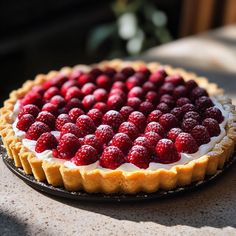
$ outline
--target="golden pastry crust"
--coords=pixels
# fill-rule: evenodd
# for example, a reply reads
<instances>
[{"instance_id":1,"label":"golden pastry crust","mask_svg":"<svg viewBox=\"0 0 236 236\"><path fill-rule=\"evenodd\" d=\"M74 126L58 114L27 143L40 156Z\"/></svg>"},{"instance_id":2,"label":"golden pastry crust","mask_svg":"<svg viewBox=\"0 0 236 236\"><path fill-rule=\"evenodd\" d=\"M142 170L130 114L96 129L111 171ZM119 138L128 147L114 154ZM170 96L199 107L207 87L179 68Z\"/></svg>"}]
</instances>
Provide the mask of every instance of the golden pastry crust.
<instances>
[{"instance_id":1,"label":"golden pastry crust","mask_svg":"<svg viewBox=\"0 0 236 236\"><path fill-rule=\"evenodd\" d=\"M33 174L38 181L45 181L54 186L63 186L70 191L77 191L82 189L90 193L98 192L109 193L107 194L119 192L134 194L140 191L149 192L154 192L160 189L170 190L180 186L184 186L196 181L203 180L206 175L212 175L216 173L217 169L222 168L233 152L236 140L236 113L230 99L223 95L223 90L213 83L209 83L207 79L203 77L199 77L193 73L187 72L180 68L173 68L167 65L163 66L157 63L145 63L141 61L135 61L129 62L118 60L105 61L98 64L89 66L85 65L78 65L73 68L65 67L58 71L52 71L45 75L43 74L36 76L35 80L25 82L22 88L12 92L9 99L4 102L4 106L0 111L0 134L9 157L14 159L15 166L23 168L26 174ZM12 117L14 106L18 99L25 95L33 86L41 84L59 73L70 74L72 70L78 68L84 71L88 70L94 66L101 68L112 67L118 70L129 65L137 69L141 66L146 65L152 72L161 66L165 68L168 74L181 74L185 80L194 79L201 87L206 88L209 94L218 96L218 101L233 114L227 123L226 128L226 136L209 152L205 155L184 165L176 165L169 169L158 169L154 171L141 169L136 171L130 172L122 170L110 170L96 169L87 171L83 171L77 168L68 168L63 164L39 159L29 150L22 144L20 138L16 137L12 127L14 121Z\"/></svg>"}]
</instances>

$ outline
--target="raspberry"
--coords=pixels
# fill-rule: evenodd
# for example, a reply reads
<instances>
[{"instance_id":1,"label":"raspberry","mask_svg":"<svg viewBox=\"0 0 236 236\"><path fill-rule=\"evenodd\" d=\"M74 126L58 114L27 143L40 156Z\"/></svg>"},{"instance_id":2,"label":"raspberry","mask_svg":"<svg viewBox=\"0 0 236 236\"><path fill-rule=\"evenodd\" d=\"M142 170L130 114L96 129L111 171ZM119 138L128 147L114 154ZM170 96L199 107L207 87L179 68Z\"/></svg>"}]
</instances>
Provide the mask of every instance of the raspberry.
<instances>
[{"instance_id":1,"label":"raspberry","mask_svg":"<svg viewBox=\"0 0 236 236\"><path fill-rule=\"evenodd\" d=\"M165 83L160 87L159 91L160 95L167 94L172 94L174 89L174 85L171 83Z\"/></svg>"},{"instance_id":2,"label":"raspberry","mask_svg":"<svg viewBox=\"0 0 236 236\"><path fill-rule=\"evenodd\" d=\"M33 86L32 91L41 95L42 97L44 94L45 90L42 86L38 85L34 86L34 88Z\"/></svg>"},{"instance_id":3,"label":"raspberry","mask_svg":"<svg viewBox=\"0 0 236 236\"><path fill-rule=\"evenodd\" d=\"M126 134L133 140L137 137L139 133L138 129L133 123L129 122L123 122L120 126L118 131L121 133L125 133Z\"/></svg>"},{"instance_id":4,"label":"raspberry","mask_svg":"<svg viewBox=\"0 0 236 236\"><path fill-rule=\"evenodd\" d=\"M54 135L49 132L45 132L47 133L43 133L39 138L36 143L35 150L38 153L40 153L46 150L50 150L56 148L58 143L58 142Z\"/></svg>"},{"instance_id":5,"label":"raspberry","mask_svg":"<svg viewBox=\"0 0 236 236\"><path fill-rule=\"evenodd\" d=\"M136 138L134 142L134 145L138 145L142 146L146 148L150 154L154 151L154 149L152 145L147 138L142 136L143 137L139 136L141 137Z\"/></svg>"},{"instance_id":6,"label":"raspberry","mask_svg":"<svg viewBox=\"0 0 236 236\"><path fill-rule=\"evenodd\" d=\"M182 127L181 125L183 131L186 132L190 133L195 126L200 124L199 123L197 120L190 118L183 120L182 125Z\"/></svg>"},{"instance_id":7,"label":"raspberry","mask_svg":"<svg viewBox=\"0 0 236 236\"><path fill-rule=\"evenodd\" d=\"M61 129L61 136L62 136L67 133L71 133L75 135L75 136L79 138L83 136L83 134L79 128L73 123L66 123L66 125L65 123Z\"/></svg>"},{"instance_id":8,"label":"raspberry","mask_svg":"<svg viewBox=\"0 0 236 236\"><path fill-rule=\"evenodd\" d=\"M72 99L68 101L65 107L66 110L69 111L74 108L81 107L82 103L81 102L78 98L72 98Z\"/></svg>"},{"instance_id":9,"label":"raspberry","mask_svg":"<svg viewBox=\"0 0 236 236\"><path fill-rule=\"evenodd\" d=\"M170 83L174 85L175 86L184 85L185 83L183 78L179 75L170 75L172 76L167 76L165 80L166 83Z\"/></svg>"},{"instance_id":10,"label":"raspberry","mask_svg":"<svg viewBox=\"0 0 236 236\"><path fill-rule=\"evenodd\" d=\"M83 74L79 76L78 80L77 80L80 87L81 87L85 84L91 82L93 82L93 77L91 75L85 74Z\"/></svg>"},{"instance_id":11,"label":"raspberry","mask_svg":"<svg viewBox=\"0 0 236 236\"><path fill-rule=\"evenodd\" d=\"M130 77L131 76L135 73L135 70L131 67L126 67L122 69L121 72L126 78Z\"/></svg>"},{"instance_id":12,"label":"raspberry","mask_svg":"<svg viewBox=\"0 0 236 236\"><path fill-rule=\"evenodd\" d=\"M128 98L127 101L127 106L129 106L133 108L134 110L138 110L140 105L142 101L138 98L136 97L131 97L133 98Z\"/></svg>"},{"instance_id":13,"label":"raspberry","mask_svg":"<svg viewBox=\"0 0 236 236\"><path fill-rule=\"evenodd\" d=\"M76 83L78 79L83 73L81 70L77 69L73 69L72 73L69 75L70 82L71 81L76 81Z\"/></svg>"},{"instance_id":14,"label":"raspberry","mask_svg":"<svg viewBox=\"0 0 236 236\"><path fill-rule=\"evenodd\" d=\"M101 125L96 129L95 134L96 138L98 139L100 143L105 144L106 144L111 140L114 135L114 133L111 126L107 125Z\"/></svg>"},{"instance_id":15,"label":"raspberry","mask_svg":"<svg viewBox=\"0 0 236 236\"><path fill-rule=\"evenodd\" d=\"M94 96L95 95L87 95L83 98L82 103L83 107L87 110L88 110L93 107L93 106L96 102L96 100Z\"/></svg>"},{"instance_id":16,"label":"raspberry","mask_svg":"<svg viewBox=\"0 0 236 236\"><path fill-rule=\"evenodd\" d=\"M194 139L191 134L187 133L180 133L177 137L175 142L175 146L178 152L191 153L189 154L197 152L198 148L198 146L195 140Z\"/></svg>"},{"instance_id":17,"label":"raspberry","mask_svg":"<svg viewBox=\"0 0 236 236\"><path fill-rule=\"evenodd\" d=\"M105 75L101 75L97 77L96 82L97 86L101 88L108 89L110 86L112 81L111 80L108 76Z\"/></svg>"},{"instance_id":18,"label":"raspberry","mask_svg":"<svg viewBox=\"0 0 236 236\"><path fill-rule=\"evenodd\" d=\"M57 148L58 152L58 157L62 159L70 159L75 155L77 151L80 147L80 143L78 138L73 134L69 133L65 134L60 138L59 143Z\"/></svg>"},{"instance_id":19,"label":"raspberry","mask_svg":"<svg viewBox=\"0 0 236 236\"><path fill-rule=\"evenodd\" d=\"M113 78L116 73L116 70L114 68L108 67L104 69L104 74L111 78Z\"/></svg>"},{"instance_id":20,"label":"raspberry","mask_svg":"<svg viewBox=\"0 0 236 236\"><path fill-rule=\"evenodd\" d=\"M209 142L210 142L210 136L206 128L207 127L205 127L201 125L198 125L196 126L192 129L191 134L196 141L199 146L203 144L205 144Z\"/></svg>"},{"instance_id":21,"label":"raspberry","mask_svg":"<svg viewBox=\"0 0 236 236\"><path fill-rule=\"evenodd\" d=\"M220 128L218 122L214 119L210 118L206 118L202 123L202 125L206 127L211 137L216 136L218 136L220 133Z\"/></svg>"},{"instance_id":22,"label":"raspberry","mask_svg":"<svg viewBox=\"0 0 236 236\"><path fill-rule=\"evenodd\" d=\"M151 132L144 133L146 134L144 135L147 139L152 147L153 148L155 148L158 141L162 138L158 133L154 132L151 131Z\"/></svg>"},{"instance_id":23,"label":"raspberry","mask_svg":"<svg viewBox=\"0 0 236 236\"><path fill-rule=\"evenodd\" d=\"M61 90L60 90L62 95L65 96L66 94L66 93L70 87L78 86L78 82L75 80L70 80L66 82L62 85Z\"/></svg>"},{"instance_id":24,"label":"raspberry","mask_svg":"<svg viewBox=\"0 0 236 236\"><path fill-rule=\"evenodd\" d=\"M90 72L89 73L93 78L97 78L99 76L103 74L102 70L98 68L92 68Z\"/></svg>"},{"instance_id":25,"label":"raspberry","mask_svg":"<svg viewBox=\"0 0 236 236\"><path fill-rule=\"evenodd\" d=\"M205 89L198 87L197 87L193 89L190 95L190 99L194 101L195 100L200 97L204 96L208 96L208 95Z\"/></svg>"},{"instance_id":26,"label":"raspberry","mask_svg":"<svg viewBox=\"0 0 236 236\"><path fill-rule=\"evenodd\" d=\"M146 115L148 115L152 110L153 112L154 108L153 104L147 101L143 102L142 102L139 107L139 111Z\"/></svg>"},{"instance_id":27,"label":"raspberry","mask_svg":"<svg viewBox=\"0 0 236 236\"><path fill-rule=\"evenodd\" d=\"M63 97L59 95L56 95L51 98L50 103L55 105L56 106L58 107L56 108L63 108L61 107L65 106L66 103L64 98Z\"/></svg>"},{"instance_id":28,"label":"raspberry","mask_svg":"<svg viewBox=\"0 0 236 236\"><path fill-rule=\"evenodd\" d=\"M65 97L65 100L68 101L72 99L73 98L79 98L79 99L83 97L81 90L77 87L75 86L71 87L67 90Z\"/></svg>"},{"instance_id":29,"label":"raspberry","mask_svg":"<svg viewBox=\"0 0 236 236\"><path fill-rule=\"evenodd\" d=\"M50 87L44 94L43 98L46 100L50 100L53 96L58 95L60 95L60 92L58 88L56 87Z\"/></svg>"},{"instance_id":30,"label":"raspberry","mask_svg":"<svg viewBox=\"0 0 236 236\"><path fill-rule=\"evenodd\" d=\"M24 115L27 114L31 114L35 119L40 111L38 107L32 104L27 104L29 105L25 105L20 111L18 115L18 118L20 118Z\"/></svg>"},{"instance_id":31,"label":"raspberry","mask_svg":"<svg viewBox=\"0 0 236 236\"><path fill-rule=\"evenodd\" d=\"M203 96L201 97L199 97L195 102L195 106L196 106L198 110L203 111L204 111L208 108L213 106L214 105L212 101L209 97Z\"/></svg>"},{"instance_id":32,"label":"raspberry","mask_svg":"<svg viewBox=\"0 0 236 236\"><path fill-rule=\"evenodd\" d=\"M86 83L86 85L85 83L81 89L81 91L84 95L88 95L91 94L95 91L96 87L93 83Z\"/></svg>"},{"instance_id":33,"label":"raspberry","mask_svg":"<svg viewBox=\"0 0 236 236\"><path fill-rule=\"evenodd\" d=\"M37 121L31 125L28 130L26 134L26 137L27 139L36 140L40 137L40 135L46 132L50 132L50 128L45 124L41 122Z\"/></svg>"},{"instance_id":34,"label":"raspberry","mask_svg":"<svg viewBox=\"0 0 236 236\"><path fill-rule=\"evenodd\" d=\"M127 159L128 162L133 164L140 168L144 169L148 168L149 164L151 160L150 155L145 147L138 145L136 145L132 147L128 154Z\"/></svg>"},{"instance_id":35,"label":"raspberry","mask_svg":"<svg viewBox=\"0 0 236 236\"><path fill-rule=\"evenodd\" d=\"M103 114L107 112L108 108L106 104L102 102L100 102L96 103L93 107L93 108L100 110Z\"/></svg>"},{"instance_id":36,"label":"raspberry","mask_svg":"<svg viewBox=\"0 0 236 236\"><path fill-rule=\"evenodd\" d=\"M176 107L172 109L170 113L174 115L178 120L181 120L184 114L182 108L183 107Z\"/></svg>"},{"instance_id":37,"label":"raspberry","mask_svg":"<svg viewBox=\"0 0 236 236\"><path fill-rule=\"evenodd\" d=\"M56 119L54 115L49 112L45 111L43 111L39 113L36 119L36 121L40 121L44 123L50 127L52 129L54 128Z\"/></svg>"},{"instance_id":38,"label":"raspberry","mask_svg":"<svg viewBox=\"0 0 236 236\"><path fill-rule=\"evenodd\" d=\"M63 74L61 73L59 74L58 74L53 78L45 82L43 85L44 88L47 89L50 87L55 86L59 88L60 87L69 79Z\"/></svg>"},{"instance_id":39,"label":"raspberry","mask_svg":"<svg viewBox=\"0 0 236 236\"><path fill-rule=\"evenodd\" d=\"M128 152L132 145L132 141L128 135L124 133L117 133L112 139L110 144L119 148L122 152L126 154Z\"/></svg>"},{"instance_id":40,"label":"raspberry","mask_svg":"<svg viewBox=\"0 0 236 236\"><path fill-rule=\"evenodd\" d=\"M24 106L30 104L31 104L41 107L43 105L42 102L42 98L40 94L32 91L30 92L21 100L21 104Z\"/></svg>"},{"instance_id":41,"label":"raspberry","mask_svg":"<svg viewBox=\"0 0 236 236\"><path fill-rule=\"evenodd\" d=\"M175 99L182 97L183 97L187 96L187 92L188 92L185 86L181 85L179 86L177 86L173 91L173 95Z\"/></svg>"},{"instance_id":42,"label":"raspberry","mask_svg":"<svg viewBox=\"0 0 236 236\"><path fill-rule=\"evenodd\" d=\"M157 103L159 99L159 97L157 93L153 91L149 91L145 96L146 101L150 102L154 104L158 104Z\"/></svg>"},{"instance_id":43,"label":"raspberry","mask_svg":"<svg viewBox=\"0 0 236 236\"><path fill-rule=\"evenodd\" d=\"M145 77L146 80L151 74L150 70L146 67L145 66L141 66L138 71L138 72L143 74Z\"/></svg>"},{"instance_id":44,"label":"raspberry","mask_svg":"<svg viewBox=\"0 0 236 236\"><path fill-rule=\"evenodd\" d=\"M118 110L123 106L125 102L123 98L121 96L117 95L112 95L111 97L110 95L107 101L107 105L109 109Z\"/></svg>"},{"instance_id":45,"label":"raspberry","mask_svg":"<svg viewBox=\"0 0 236 236\"><path fill-rule=\"evenodd\" d=\"M96 89L93 93L94 97L95 97L96 101L102 102L106 102L107 98L108 95L106 90L102 88L98 88L100 89Z\"/></svg>"},{"instance_id":46,"label":"raspberry","mask_svg":"<svg viewBox=\"0 0 236 236\"><path fill-rule=\"evenodd\" d=\"M190 80L186 82L185 85L188 91L190 91L197 87L198 86L196 82L194 80Z\"/></svg>"},{"instance_id":47,"label":"raspberry","mask_svg":"<svg viewBox=\"0 0 236 236\"><path fill-rule=\"evenodd\" d=\"M95 125L99 125L101 123L103 115L101 111L97 109L91 109L87 114L93 121Z\"/></svg>"},{"instance_id":48,"label":"raspberry","mask_svg":"<svg viewBox=\"0 0 236 236\"><path fill-rule=\"evenodd\" d=\"M201 121L201 117L200 116L197 112L193 111L191 111L187 112L184 116L183 119L187 119L190 118L197 120L199 123Z\"/></svg>"},{"instance_id":49,"label":"raspberry","mask_svg":"<svg viewBox=\"0 0 236 236\"><path fill-rule=\"evenodd\" d=\"M204 117L207 118L212 118L218 121L218 123L221 123L224 119L224 118L220 110L216 107L209 107L211 108L207 108L204 113Z\"/></svg>"},{"instance_id":50,"label":"raspberry","mask_svg":"<svg viewBox=\"0 0 236 236\"><path fill-rule=\"evenodd\" d=\"M119 167L119 166L125 162L124 155L120 149L114 146L108 146L108 147L104 149L103 153L99 161L101 166L105 168L111 169L115 169Z\"/></svg>"},{"instance_id":51,"label":"raspberry","mask_svg":"<svg viewBox=\"0 0 236 236\"><path fill-rule=\"evenodd\" d=\"M124 120L127 120L129 116L134 110L132 107L128 106L123 106L120 110L120 114L123 116Z\"/></svg>"},{"instance_id":52,"label":"raspberry","mask_svg":"<svg viewBox=\"0 0 236 236\"><path fill-rule=\"evenodd\" d=\"M82 109L78 108L72 108L69 112L69 116L71 120L75 123L77 119L79 116L84 114L84 111Z\"/></svg>"},{"instance_id":53,"label":"raspberry","mask_svg":"<svg viewBox=\"0 0 236 236\"><path fill-rule=\"evenodd\" d=\"M136 111L132 112L129 116L128 121L134 124L139 130L141 132L145 129L146 125L146 118L143 114L143 113Z\"/></svg>"},{"instance_id":54,"label":"raspberry","mask_svg":"<svg viewBox=\"0 0 236 236\"><path fill-rule=\"evenodd\" d=\"M128 95L129 99L131 97L137 97L141 99L142 99L142 98L144 94L143 89L141 87L137 86L135 87L134 87L129 91Z\"/></svg>"},{"instance_id":55,"label":"raspberry","mask_svg":"<svg viewBox=\"0 0 236 236\"><path fill-rule=\"evenodd\" d=\"M112 89L118 89L124 91L126 91L126 86L124 82L120 81L116 81L114 84L113 82Z\"/></svg>"},{"instance_id":56,"label":"raspberry","mask_svg":"<svg viewBox=\"0 0 236 236\"><path fill-rule=\"evenodd\" d=\"M42 108L42 111L46 111L49 112L55 116L57 116L58 112L58 109L56 105L50 103L46 103Z\"/></svg>"},{"instance_id":57,"label":"raspberry","mask_svg":"<svg viewBox=\"0 0 236 236\"><path fill-rule=\"evenodd\" d=\"M183 97L179 98L176 102L176 105L179 107L181 107L186 104L191 104L191 102L189 98L185 97Z\"/></svg>"},{"instance_id":58,"label":"raspberry","mask_svg":"<svg viewBox=\"0 0 236 236\"><path fill-rule=\"evenodd\" d=\"M160 99L160 103L164 103L168 105L168 107L173 108L175 106L175 102L173 97L172 96L168 94L163 94L165 95L162 95Z\"/></svg>"},{"instance_id":59,"label":"raspberry","mask_svg":"<svg viewBox=\"0 0 236 236\"><path fill-rule=\"evenodd\" d=\"M159 134L159 135L163 137L164 135L164 130L163 128L159 123L155 122L151 122L146 126L145 131L145 133L150 132L155 132Z\"/></svg>"},{"instance_id":60,"label":"raspberry","mask_svg":"<svg viewBox=\"0 0 236 236\"><path fill-rule=\"evenodd\" d=\"M160 139L157 144L155 149L157 157L158 162L166 164L175 162L179 160L180 158L180 156L177 151L174 144L171 140L167 139Z\"/></svg>"},{"instance_id":61,"label":"raspberry","mask_svg":"<svg viewBox=\"0 0 236 236\"><path fill-rule=\"evenodd\" d=\"M56 130L60 130L59 131L62 129L63 125L67 123L71 123L72 121L69 116L70 115L64 114L62 114L58 116L56 120L55 125Z\"/></svg>"},{"instance_id":62,"label":"raspberry","mask_svg":"<svg viewBox=\"0 0 236 236\"><path fill-rule=\"evenodd\" d=\"M192 111L196 111L196 109L194 105L192 104L186 104L181 107L184 114L185 113Z\"/></svg>"},{"instance_id":63,"label":"raspberry","mask_svg":"<svg viewBox=\"0 0 236 236\"><path fill-rule=\"evenodd\" d=\"M133 76L131 77L129 77L126 82L126 86L129 91L133 88L137 86L139 86L142 84L138 81L137 77Z\"/></svg>"},{"instance_id":64,"label":"raspberry","mask_svg":"<svg viewBox=\"0 0 236 236\"><path fill-rule=\"evenodd\" d=\"M173 142L175 142L175 141L177 137L182 131L180 128L173 128L168 132L167 137L169 139Z\"/></svg>"},{"instance_id":65,"label":"raspberry","mask_svg":"<svg viewBox=\"0 0 236 236\"><path fill-rule=\"evenodd\" d=\"M143 84L142 88L145 94L146 93L149 91L156 91L157 89L154 83L150 82L151 81L147 81Z\"/></svg>"},{"instance_id":66,"label":"raspberry","mask_svg":"<svg viewBox=\"0 0 236 236\"><path fill-rule=\"evenodd\" d=\"M150 75L149 80L151 82L156 86L158 87L162 85L164 83L166 74L165 74L160 70L158 70L158 71Z\"/></svg>"},{"instance_id":67,"label":"raspberry","mask_svg":"<svg viewBox=\"0 0 236 236\"><path fill-rule=\"evenodd\" d=\"M96 128L94 123L92 119L88 116L86 115L82 115L78 117L76 121L76 125L78 126L82 133L86 134L90 134L94 132Z\"/></svg>"},{"instance_id":68,"label":"raspberry","mask_svg":"<svg viewBox=\"0 0 236 236\"><path fill-rule=\"evenodd\" d=\"M25 133L34 122L35 121L34 117L30 114L26 114L22 115L17 123L16 127L20 130L25 131Z\"/></svg>"},{"instance_id":69,"label":"raspberry","mask_svg":"<svg viewBox=\"0 0 236 236\"><path fill-rule=\"evenodd\" d=\"M159 122L162 126L164 129L168 130L174 127L177 127L178 125L178 121L176 117L170 113L165 113L167 114L163 114L159 119Z\"/></svg>"},{"instance_id":70,"label":"raspberry","mask_svg":"<svg viewBox=\"0 0 236 236\"><path fill-rule=\"evenodd\" d=\"M118 112L114 110L109 110L111 111L106 112L103 117L103 123L108 125L110 126L116 131L120 125L123 121L123 119L122 115Z\"/></svg>"},{"instance_id":71,"label":"raspberry","mask_svg":"<svg viewBox=\"0 0 236 236\"><path fill-rule=\"evenodd\" d=\"M170 110L169 106L165 103L159 103L156 108L156 109L161 111L163 113L169 113L170 111Z\"/></svg>"},{"instance_id":72,"label":"raspberry","mask_svg":"<svg viewBox=\"0 0 236 236\"><path fill-rule=\"evenodd\" d=\"M121 98L125 100L126 98L126 94L124 93L125 92L120 89L111 89L109 95L109 96L116 95L120 96Z\"/></svg>"},{"instance_id":73,"label":"raspberry","mask_svg":"<svg viewBox=\"0 0 236 236\"><path fill-rule=\"evenodd\" d=\"M89 145L93 147L97 150L97 151L99 154L102 149L102 145L94 134L88 134L90 135L86 135L83 140L83 144L85 145Z\"/></svg>"},{"instance_id":74,"label":"raspberry","mask_svg":"<svg viewBox=\"0 0 236 236\"><path fill-rule=\"evenodd\" d=\"M88 165L93 163L97 161L99 157L98 158L98 154L95 148L89 145L84 145L80 147L73 158L71 160L75 165L79 166L84 165Z\"/></svg>"},{"instance_id":75,"label":"raspberry","mask_svg":"<svg viewBox=\"0 0 236 236\"><path fill-rule=\"evenodd\" d=\"M159 110L155 110L151 112L148 117L148 123L152 122L153 121L158 122L160 117L161 117L163 113Z\"/></svg>"},{"instance_id":76,"label":"raspberry","mask_svg":"<svg viewBox=\"0 0 236 236\"><path fill-rule=\"evenodd\" d=\"M114 81L118 81L125 82L126 78L121 72L117 72L114 76L113 80L114 78Z\"/></svg>"}]
</instances>

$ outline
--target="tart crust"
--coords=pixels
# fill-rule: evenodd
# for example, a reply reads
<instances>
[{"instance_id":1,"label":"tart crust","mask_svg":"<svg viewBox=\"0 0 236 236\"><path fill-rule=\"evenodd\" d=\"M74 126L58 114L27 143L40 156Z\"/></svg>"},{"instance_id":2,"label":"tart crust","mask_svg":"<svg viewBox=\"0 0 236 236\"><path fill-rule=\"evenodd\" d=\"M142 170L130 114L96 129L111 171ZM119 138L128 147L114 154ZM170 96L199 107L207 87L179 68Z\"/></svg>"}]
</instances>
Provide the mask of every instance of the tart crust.
<instances>
[{"instance_id":1,"label":"tart crust","mask_svg":"<svg viewBox=\"0 0 236 236\"><path fill-rule=\"evenodd\" d=\"M12 92L9 99L5 101L3 106L0 111L0 133L4 145L7 150L9 158L13 158L16 167L21 167L26 174L33 174L35 179L39 181L45 181L54 186L63 186L70 191L84 190L90 193L101 192L110 194L119 192L133 194L140 191L149 192L154 192L160 189L170 190L180 186L185 186L195 181L199 181L204 179L206 175L211 175L215 174L217 170L223 167L225 162L229 159L234 151L234 147L236 142L236 113L235 108L232 104L230 99L223 95L223 90L213 83L209 83L205 77L199 77L193 73L187 72L180 68L173 68L168 65L163 66L157 63L145 63L141 61L129 61L114 60L110 61L104 61L98 64L89 66L85 65L78 65L73 68L65 67L58 71L52 71L47 74L43 74L37 75L33 81L26 81L21 88ZM112 67L118 70L126 66L132 66L135 70L142 66L147 66L151 71L155 71L160 66L164 67L168 74L181 74L185 80L195 79L199 86L207 89L210 96L218 96L219 103L223 104L225 109L229 110L232 114L226 125L226 136L209 152L203 156L186 164L176 165L169 170L163 169L158 169L154 171L141 169L133 172L128 172L121 170L106 170L98 169L87 171L83 171L76 168L69 168L60 163L39 159L29 150L22 144L20 138L16 137L12 127L14 121L12 117L14 106L18 99L25 95L33 86L41 84L50 79L59 73L70 74L73 69L80 69L86 71L94 66L101 68Z\"/></svg>"}]
</instances>

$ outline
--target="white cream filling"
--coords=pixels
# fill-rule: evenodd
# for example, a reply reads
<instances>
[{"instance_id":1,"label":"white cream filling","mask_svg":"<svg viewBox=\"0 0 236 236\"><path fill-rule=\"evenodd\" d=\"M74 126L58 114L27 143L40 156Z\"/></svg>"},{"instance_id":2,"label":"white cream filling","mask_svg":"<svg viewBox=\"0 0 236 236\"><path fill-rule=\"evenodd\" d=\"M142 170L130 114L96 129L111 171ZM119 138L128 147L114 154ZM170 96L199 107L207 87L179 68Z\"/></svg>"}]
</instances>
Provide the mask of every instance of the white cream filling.
<instances>
[{"instance_id":1,"label":"white cream filling","mask_svg":"<svg viewBox=\"0 0 236 236\"><path fill-rule=\"evenodd\" d=\"M227 122L231 115L229 107L224 107L212 96L212 100L216 107L220 109L224 117L224 121L220 125L220 129L221 131L219 135L215 137L212 137L209 143L200 146L197 152L192 154L181 153L181 157L179 161L169 164L163 164L159 163L151 162L146 170L154 171L161 168L165 169L169 169L174 166L180 164L186 164L192 160L197 159L201 157L213 149L213 147L223 139L226 133L225 128ZM65 166L69 168L78 168L82 171L90 171L96 169L100 169L104 171L110 171L110 169L104 168L100 166L98 161L92 164L84 166L76 166L73 162L64 160L53 157L51 150L47 150L41 153L38 153L35 151L36 141L24 138L25 136L25 132L20 130L16 127L18 120L17 115L19 111L19 100L15 105L13 112L12 118L15 120L12 126L16 136L21 137L23 145L33 152L37 158L46 160L50 162L55 162L64 163ZM140 170L140 168L130 163L125 163L116 169L130 172ZM60 135L59 130L50 132L56 136Z\"/></svg>"}]
</instances>

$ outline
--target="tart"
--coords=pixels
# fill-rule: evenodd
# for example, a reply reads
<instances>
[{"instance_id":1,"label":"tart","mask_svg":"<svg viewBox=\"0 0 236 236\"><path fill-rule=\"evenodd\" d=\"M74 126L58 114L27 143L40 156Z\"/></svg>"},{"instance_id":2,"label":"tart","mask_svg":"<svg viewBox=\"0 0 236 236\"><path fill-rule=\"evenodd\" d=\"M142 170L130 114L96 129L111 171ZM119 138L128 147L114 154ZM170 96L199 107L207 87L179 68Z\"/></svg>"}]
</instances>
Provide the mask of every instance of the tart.
<instances>
[{"instance_id":1,"label":"tart","mask_svg":"<svg viewBox=\"0 0 236 236\"><path fill-rule=\"evenodd\" d=\"M88 192L119 193L155 192L159 189L171 190L179 186L184 186L204 179L206 175L214 175L232 155L236 140L236 113L231 101L215 83L209 83L207 79L185 71L156 63L145 63L141 61L130 62L118 60L112 60L89 66L85 65L79 65L72 68L66 67L58 71L52 71L45 75L41 74L31 81L27 81L20 89L13 91L1 110L0 125L0 133L9 157L14 159L15 166L22 168L26 174L32 174L37 181L45 181L54 186L63 186L70 191L84 190Z\"/></svg>"}]
</instances>

